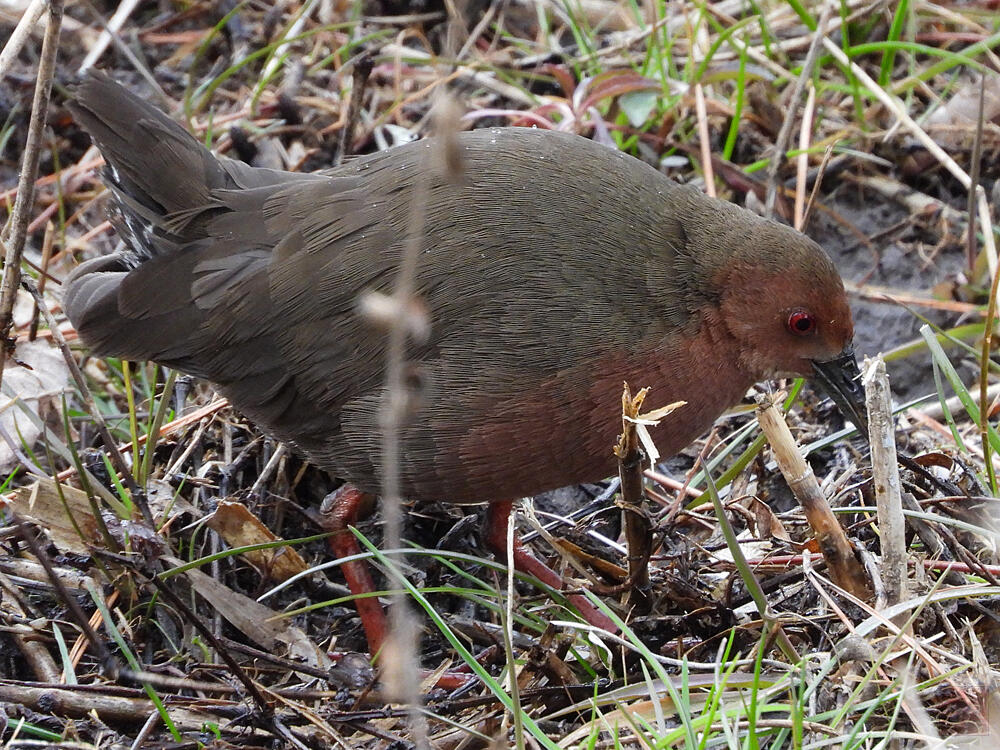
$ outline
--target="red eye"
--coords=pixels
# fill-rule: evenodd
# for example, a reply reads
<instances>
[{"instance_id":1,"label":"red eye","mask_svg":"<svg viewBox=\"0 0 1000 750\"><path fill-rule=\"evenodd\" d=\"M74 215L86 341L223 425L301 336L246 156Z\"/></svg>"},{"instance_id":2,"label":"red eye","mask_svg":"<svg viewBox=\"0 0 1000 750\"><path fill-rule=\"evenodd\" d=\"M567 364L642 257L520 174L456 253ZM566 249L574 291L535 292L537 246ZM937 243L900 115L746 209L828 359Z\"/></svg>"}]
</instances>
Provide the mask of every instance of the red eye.
<instances>
[{"instance_id":1,"label":"red eye","mask_svg":"<svg viewBox=\"0 0 1000 750\"><path fill-rule=\"evenodd\" d=\"M789 332L800 336L811 334L816 328L816 321L814 316L810 313L801 309L790 312L786 325Z\"/></svg>"}]
</instances>

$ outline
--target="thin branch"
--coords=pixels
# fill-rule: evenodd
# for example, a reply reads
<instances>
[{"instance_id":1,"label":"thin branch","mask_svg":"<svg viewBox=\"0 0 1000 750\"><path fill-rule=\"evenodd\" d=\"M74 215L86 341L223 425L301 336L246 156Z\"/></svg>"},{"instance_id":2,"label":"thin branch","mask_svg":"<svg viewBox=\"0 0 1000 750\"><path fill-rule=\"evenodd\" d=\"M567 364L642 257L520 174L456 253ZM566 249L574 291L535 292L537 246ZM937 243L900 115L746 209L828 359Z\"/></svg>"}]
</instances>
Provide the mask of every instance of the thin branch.
<instances>
[{"instance_id":1,"label":"thin branch","mask_svg":"<svg viewBox=\"0 0 1000 750\"><path fill-rule=\"evenodd\" d=\"M136 483L131 471L109 430L103 416L97 406L84 377L54 317L32 279L25 277L22 281L22 285L32 296L51 333L53 341L59 346L65 361L83 400L95 424L113 466L122 476L123 481L139 507L145 521L152 527L155 525L143 491Z\"/></svg>"},{"instance_id":2,"label":"thin branch","mask_svg":"<svg viewBox=\"0 0 1000 750\"><path fill-rule=\"evenodd\" d=\"M30 211L34 198L34 184L38 169L44 128L46 121L63 14L63 0L51 0L40 60L38 74L16 198L8 226L0 239L6 246L2 248L4 253L4 270L2 283L0 287L0 341L6 351L10 346L10 331L13 324L13 309L21 276L21 260L27 233ZM0 385L7 357L0 356Z\"/></svg>"},{"instance_id":3,"label":"thin branch","mask_svg":"<svg viewBox=\"0 0 1000 750\"><path fill-rule=\"evenodd\" d=\"M0 80L4 77L11 63L15 59L37 23L46 9L48 4L45 0L32 0L31 4L23 13L17 25L6 43L0 51Z\"/></svg>"},{"instance_id":4,"label":"thin branch","mask_svg":"<svg viewBox=\"0 0 1000 750\"><path fill-rule=\"evenodd\" d=\"M833 3L828 3L824 8L799 77L796 82L789 102L787 115L774 145L774 152L768 167L768 175L765 202L765 216L772 217L777 194L777 178L790 137L795 118L796 104L800 99L807 80L811 77L817 56L820 43L824 39L828 22L833 8Z\"/></svg>"}]
</instances>

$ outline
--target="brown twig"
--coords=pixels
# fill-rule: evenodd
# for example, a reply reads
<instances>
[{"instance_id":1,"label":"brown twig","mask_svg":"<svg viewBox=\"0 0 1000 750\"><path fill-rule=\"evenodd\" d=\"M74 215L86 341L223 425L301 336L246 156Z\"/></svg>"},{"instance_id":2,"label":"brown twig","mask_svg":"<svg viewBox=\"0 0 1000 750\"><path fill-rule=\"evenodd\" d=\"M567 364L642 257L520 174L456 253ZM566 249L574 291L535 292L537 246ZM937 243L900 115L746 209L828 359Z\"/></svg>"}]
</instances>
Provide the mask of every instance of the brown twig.
<instances>
[{"instance_id":1,"label":"brown twig","mask_svg":"<svg viewBox=\"0 0 1000 750\"><path fill-rule=\"evenodd\" d=\"M969 192L967 204L968 221L967 244L967 272L970 280L974 278L975 273L976 249L976 197L980 179L983 138L985 94L985 74L980 78L980 92L976 130L970 162L970 181L972 188Z\"/></svg>"},{"instance_id":2,"label":"brown twig","mask_svg":"<svg viewBox=\"0 0 1000 750\"><path fill-rule=\"evenodd\" d=\"M273 714L271 706L257 686L224 645L215 635L173 590L166 583L155 576L147 576L139 571L134 571L156 589L159 594L184 617L184 621L191 624L207 641L226 664L232 673L243 685L249 697L254 701L257 709L265 719L270 718Z\"/></svg>"},{"instance_id":3,"label":"brown twig","mask_svg":"<svg viewBox=\"0 0 1000 750\"><path fill-rule=\"evenodd\" d=\"M643 483L643 467L645 456L640 444L636 420L649 389L643 388L633 397L627 383L625 382L622 397L622 423L623 431L615 448L621 482L621 506L624 512L625 531L628 553L628 584L625 606L628 611L640 614L648 613L651 605L650 584L647 564L652 553L651 522L646 504Z\"/></svg>"},{"instance_id":4,"label":"brown twig","mask_svg":"<svg viewBox=\"0 0 1000 750\"><path fill-rule=\"evenodd\" d=\"M103 641L91 625L89 620L76 598L69 591L55 569L49 556L36 539L32 526L26 522L16 518L18 524L20 535L35 557L44 568L51 584L62 602L68 609L80 630L89 643L102 667L113 680L120 673L120 666L105 645Z\"/></svg>"},{"instance_id":5,"label":"brown twig","mask_svg":"<svg viewBox=\"0 0 1000 750\"><path fill-rule=\"evenodd\" d=\"M31 4L23 12L17 25L0 52L0 79L4 78L11 63L17 56L24 44L31 35L35 25L47 8L48 4L45 0L32 0Z\"/></svg>"},{"instance_id":6,"label":"brown twig","mask_svg":"<svg viewBox=\"0 0 1000 750\"><path fill-rule=\"evenodd\" d=\"M800 152L796 160L797 164L797 174L793 218L793 226L800 231L803 231L805 223L805 191L809 157L808 151L815 108L816 89L811 84L808 88L808 92L800 126L799 148Z\"/></svg>"},{"instance_id":7,"label":"brown twig","mask_svg":"<svg viewBox=\"0 0 1000 750\"><path fill-rule=\"evenodd\" d=\"M352 78L352 87L349 100L348 109L343 126L340 132L335 164L340 165L345 157L353 150L353 136L360 113L364 95L370 75L374 66L374 56L370 53L364 53L358 57L354 63Z\"/></svg>"},{"instance_id":8,"label":"brown twig","mask_svg":"<svg viewBox=\"0 0 1000 750\"><path fill-rule=\"evenodd\" d=\"M795 118L796 104L799 100L806 82L811 76L821 42L825 35L828 21L834 4L828 2L825 6L812 40L805 60L789 100L788 112L774 145L773 155L768 167L767 187L765 197L765 216L772 217L777 194L777 183L778 175L791 134Z\"/></svg>"},{"instance_id":9,"label":"brown twig","mask_svg":"<svg viewBox=\"0 0 1000 750\"><path fill-rule=\"evenodd\" d=\"M144 491L137 484L123 456L109 430L103 416L100 412L83 375L44 299L32 279L25 277L22 281L22 285L32 296L38 309L50 330L52 338L59 347L64 359L89 413L93 419L111 462L116 471L120 473L123 481L139 507L145 521L152 529L154 522Z\"/></svg>"},{"instance_id":10,"label":"brown twig","mask_svg":"<svg viewBox=\"0 0 1000 750\"><path fill-rule=\"evenodd\" d=\"M28 131L18 184L18 190L8 228L1 239L5 242L3 279L0 285L0 338L4 351L0 353L0 385L2 380L13 319L13 309L21 276L21 260L27 235L27 228L34 196L34 182L37 174L56 58L63 14L63 0L50 0L48 17L42 48Z\"/></svg>"},{"instance_id":11,"label":"brown twig","mask_svg":"<svg viewBox=\"0 0 1000 750\"><path fill-rule=\"evenodd\" d=\"M715 180L711 152L711 143L708 130L706 105L702 83L695 83L695 93L696 113L702 166L705 183L705 193L711 197L716 197Z\"/></svg>"},{"instance_id":12,"label":"brown twig","mask_svg":"<svg viewBox=\"0 0 1000 750\"><path fill-rule=\"evenodd\" d=\"M798 228L803 232L807 231L813 209L816 204L822 182L828 167L830 163L833 152L833 144L827 146L820 164L817 170L809 198L806 204L801 224Z\"/></svg>"},{"instance_id":13,"label":"brown twig","mask_svg":"<svg viewBox=\"0 0 1000 750\"><path fill-rule=\"evenodd\" d=\"M410 341L424 339L429 335L429 320L416 298L416 272L425 229L425 215L431 176L443 172L450 178L458 178L447 169L455 169L457 148L452 144L452 126L457 120L450 107L442 103L437 118L437 148L428 149L422 166L424 177L416 181L410 199L410 213L407 236L395 279L392 295L388 297L370 291L361 301L362 309L371 318L378 318L388 323L388 341L386 347L386 380L383 405L380 414L382 441L381 492L385 525L385 544L388 549L401 550L403 512L400 462L402 446L402 427L413 405L414 387L408 381L410 365L405 354ZM391 636L384 649L383 665L393 671L387 674L387 692L394 692L411 707L410 716L415 743L420 747L426 746L426 723L418 708L416 653L417 629L404 593L394 596L390 612ZM397 557L389 567L390 576L404 584Z\"/></svg>"}]
</instances>

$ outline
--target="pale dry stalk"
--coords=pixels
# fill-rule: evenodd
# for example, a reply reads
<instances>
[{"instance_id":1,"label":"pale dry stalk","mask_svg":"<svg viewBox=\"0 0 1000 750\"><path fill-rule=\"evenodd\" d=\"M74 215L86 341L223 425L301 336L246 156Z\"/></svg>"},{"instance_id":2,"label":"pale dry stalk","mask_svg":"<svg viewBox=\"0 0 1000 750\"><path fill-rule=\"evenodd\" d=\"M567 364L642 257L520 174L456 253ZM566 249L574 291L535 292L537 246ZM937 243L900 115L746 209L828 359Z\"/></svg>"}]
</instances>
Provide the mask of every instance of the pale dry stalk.
<instances>
[{"instance_id":1,"label":"pale dry stalk","mask_svg":"<svg viewBox=\"0 0 1000 750\"><path fill-rule=\"evenodd\" d=\"M882 561L880 572L886 599L885 606L890 606L906 599L907 566L904 517L895 441L895 433L888 376L881 356L866 361L862 379L866 392L872 465L872 476L876 501Z\"/></svg>"},{"instance_id":2,"label":"pale dry stalk","mask_svg":"<svg viewBox=\"0 0 1000 750\"><path fill-rule=\"evenodd\" d=\"M861 599L867 599L870 594L867 579L861 565L855 556L853 547L823 494L813 471L803 457L796 444L776 402L762 393L757 399L758 407L757 414L760 425L772 448L773 456L787 483L802 507L828 567L832 580L848 592Z\"/></svg>"}]
</instances>

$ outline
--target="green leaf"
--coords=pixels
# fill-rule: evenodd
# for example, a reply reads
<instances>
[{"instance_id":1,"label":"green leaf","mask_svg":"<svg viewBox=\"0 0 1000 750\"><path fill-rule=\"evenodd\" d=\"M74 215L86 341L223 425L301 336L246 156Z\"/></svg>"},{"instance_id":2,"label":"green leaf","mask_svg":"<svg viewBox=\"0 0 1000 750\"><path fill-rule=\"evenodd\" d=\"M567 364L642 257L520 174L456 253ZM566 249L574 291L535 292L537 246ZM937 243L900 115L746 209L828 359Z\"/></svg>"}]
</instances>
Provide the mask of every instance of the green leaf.
<instances>
[{"instance_id":1,"label":"green leaf","mask_svg":"<svg viewBox=\"0 0 1000 750\"><path fill-rule=\"evenodd\" d=\"M641 127L646 123L656 107L660 92L648 91L634 91L619 96L619 105L633 127Z\"/></svg>"}]
</instances>

